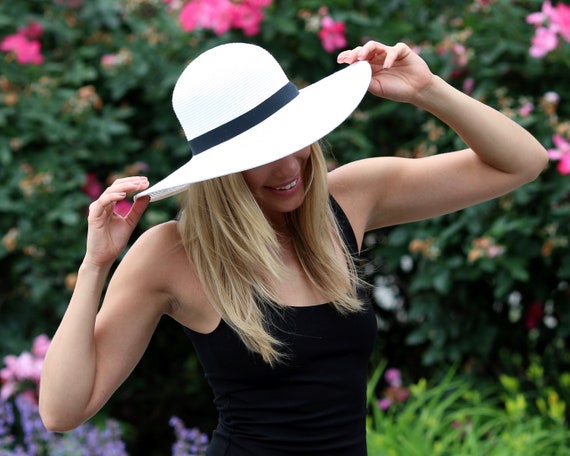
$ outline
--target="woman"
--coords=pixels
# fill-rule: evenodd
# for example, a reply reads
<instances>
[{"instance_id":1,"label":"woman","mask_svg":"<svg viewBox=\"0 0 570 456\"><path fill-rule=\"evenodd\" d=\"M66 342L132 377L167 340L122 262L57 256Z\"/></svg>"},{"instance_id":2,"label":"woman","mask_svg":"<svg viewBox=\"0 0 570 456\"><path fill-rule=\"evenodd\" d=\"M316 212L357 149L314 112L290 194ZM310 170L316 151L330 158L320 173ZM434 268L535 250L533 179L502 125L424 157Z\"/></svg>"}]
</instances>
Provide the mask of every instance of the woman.
<instances>
[{"instance_id":1,"label":"woman","mask_svg":"<svg viewBox=\"0 0 570 456\"><path fill-rule=\"evenodd\" d=\"M361 300L354 261L367 231L444 214L502 195L535 178L547 164L547 152L528 132L495 110L459 92L431 72L423 60L402 43L391 47L374 41L340 54L337 62L351 65L299 92L288 80L269 53L253 45L233 44L216 47L194 60L180 76L173 94L173 105L194 153L191 161L151 188L144 176L116 180L90 207L86 253L69 307L54 337L43 367L39 408L47 428L64 432L80 424L98 411L138 363L162 315L169 315L182 325L195 346L214 394L220 420L208 451L212 455L365 455L365 395L367 362L375 339L375 319L369 304ZM327 174L318 140L342 122L359 103L366 90L378 97L414 104L446 122L467 144L467 149L419 159L380 157L352 162ZM98 306L110 268L123 249L150 200L154 200L182 192L180 219L156 226L142 235L128 251L111 279L99 313ZM123 218L112 212L114 205L131 193L140 191L129 214Z\"/></svg>"}]
</instances>

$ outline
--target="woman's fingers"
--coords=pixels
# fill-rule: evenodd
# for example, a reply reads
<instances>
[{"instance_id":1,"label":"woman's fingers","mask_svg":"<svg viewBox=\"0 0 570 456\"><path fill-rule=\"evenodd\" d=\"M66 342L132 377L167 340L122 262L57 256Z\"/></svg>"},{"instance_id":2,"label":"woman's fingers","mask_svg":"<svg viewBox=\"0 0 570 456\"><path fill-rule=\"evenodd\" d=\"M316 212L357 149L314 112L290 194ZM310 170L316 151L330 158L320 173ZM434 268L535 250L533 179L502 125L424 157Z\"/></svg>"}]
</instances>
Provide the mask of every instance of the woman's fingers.
<instances>
[{"instance_id":1,"label":"woman's fingers","mask_svg":"<svg viewBox=\"0 0 570 456\"><path fill-rule=\"evenodd\" d=\"M142 197L136 199L131 207L131 208L125 218L126 222L130 224L131 226L135 226L139 221L148 206L150 202L150 197Z\"/></svg>"},{"instance_id":2,"label":"woman's fingers","mask_svg":"<svg viewBox=\"0 0 570 456\"><path fill-rule=\"evenodd\" d=\"M372 63L382 65L383 68L390 68L394 63L396 61L406 56L410 51L409 47L403 43L400 42L393 46L388 46L382 43L374 41L370 41L362 46L358 46L353 49L344 51L339 54L337 58L338 63L353 63L359 60L367 60Z\"/></svg>"},{"instance_id":3,"label":"woman's fingers","mask_svg":"<svg viewBox=\"0 0 570 456\"><path fill-rule=\"evenodd\" d=\"M112 212L113 209L116 203L126 198L128 194L148 188L149 183L147 178L143 176L133 176L131 177L121 178L116 180L102 193L100 197L91 204L89 208L89 215L95 217L99 217L108 212Z\"/></svg>"}]
</instances>

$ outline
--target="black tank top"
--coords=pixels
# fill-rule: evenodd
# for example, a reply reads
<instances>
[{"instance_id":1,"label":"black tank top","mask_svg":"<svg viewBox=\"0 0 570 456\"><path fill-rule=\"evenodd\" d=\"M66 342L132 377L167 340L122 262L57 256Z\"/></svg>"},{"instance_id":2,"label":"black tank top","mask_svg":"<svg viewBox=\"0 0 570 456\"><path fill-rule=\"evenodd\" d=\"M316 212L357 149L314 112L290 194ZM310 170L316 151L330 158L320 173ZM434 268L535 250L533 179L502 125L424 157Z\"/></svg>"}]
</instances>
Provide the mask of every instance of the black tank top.
<instances>
[{"instance_id":1,"label":"black tank top","mask_svg":"<svg viewBox=\"0 0 570 456\"><path fill-rule=\"evenodd\" d=\"M305 307L288 307L278 310L279 316L272 319L276 326L271 332L286 345L287 359L275 367L268 366L260 356L249 351L234 331L222 320L216 329L207 335L184 328L194 346L214 395L214 401L219 417L219 423L212 436L207 456L363 456L367 454L365 428L367 367L377 334L376 319L370 303L363 300L365 310L344 316L340 314L328 303ZM351 254L358 255L358 247L354 234L346 216L338 204L331 197L331 203Z\"/></svg>"}]
</instances>

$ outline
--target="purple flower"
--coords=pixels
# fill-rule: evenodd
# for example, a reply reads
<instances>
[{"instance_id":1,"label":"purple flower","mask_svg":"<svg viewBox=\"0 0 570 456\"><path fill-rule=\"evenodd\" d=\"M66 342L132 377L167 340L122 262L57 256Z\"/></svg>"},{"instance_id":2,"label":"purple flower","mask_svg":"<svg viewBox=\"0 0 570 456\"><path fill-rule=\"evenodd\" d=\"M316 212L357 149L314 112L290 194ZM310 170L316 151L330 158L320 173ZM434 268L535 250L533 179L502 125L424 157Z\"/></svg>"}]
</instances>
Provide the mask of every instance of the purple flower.
<instances>
[{"instance_id":1,"label":"purple flower","mask_svg":"<svg viewBox=\"0 0 570 456\"><path fill-rule=\"evenodd\" d=\"M172 456L200 456L205 455L208 443L208 436L202 433L196 428L186 428L183 422L180 418L174 416L170 419L169 423L174 429L176 440L172 447Z\"/></svg>"},{"instance_id":2,"label":"purple flower","mask_svg":"<svg viewBox=\"0 0 570 456\"><path fill-rule=\"evenodd\" d=\"M389 409L392 404L392 402L390 398L385 397L385 398L379 400L378 402L378 406L381 410L385 411Z\"/></svg>"},{"instance_id":3,"label":"purple flower","mask_svg":"<svg viewBox=\"0 0 570 456\"><path fill-rule=\"evenodd\" d=\"M386 381L390 386L395 387L400 387L402 384L402 380L401 373L398 369L394 368L391 368L386 371L384 376Z\"/></svg>"},{"instance_id":4,"label":"purple flower","mask_svg":"<svg viewBox=\"0 0 570 456\"><path fill-rule=\"evenodd\" d=\"M48 431L44 426L39 415L37 404L24 394L20 394L14 399L15 409L11 402L0 400L0 456L31 456L39 455L62 456L76 455L99 456L127 456L126 445L121 439L121 430L117 422L112 420L107 421L104 428L98 428L89 422L68 433L59 434Z\"/></svg>"}]
</instances>

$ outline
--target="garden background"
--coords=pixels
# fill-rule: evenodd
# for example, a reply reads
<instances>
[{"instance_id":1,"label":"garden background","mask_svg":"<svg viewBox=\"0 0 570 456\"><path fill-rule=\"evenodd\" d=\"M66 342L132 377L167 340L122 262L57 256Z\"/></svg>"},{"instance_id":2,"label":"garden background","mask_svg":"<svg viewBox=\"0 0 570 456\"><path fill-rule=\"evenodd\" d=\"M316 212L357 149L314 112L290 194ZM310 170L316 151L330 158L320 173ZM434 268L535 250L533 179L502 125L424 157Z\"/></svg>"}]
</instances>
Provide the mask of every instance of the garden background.
<instances>
[{"instance_id":1,"label":"garden background","mask_svg":"<svg viewBox=\"0 0 570 456\"><path fill-rule=\"evenodd\" d=\"M388 448L387 435L408 432L430 406L435 419L434 401L416 406L422 393L446 386L443 398L455 390L462 401L475 391L512 422L538 422L535 433L566 427L570 394L570 358L567 347L570 330L570 256L568 252L570 201L570 5L538 1L476 0L439 1L399 0L278 0L116 0L25 0L0 4L0 345L2 401L12 401L36 383L43 350L29 351L37 335L52 335L69 299L84 250L87 206L117 176L144 173L154 182L189 159L189 151L169 102L174 82L188 61L212 46L231 41L258 43L271 51L300 88L336 70L336 52L375 39L391 45L402 40L418 51L434 70L454 86L504 112L531 131L550 152L551 164L535 182L496 200L432 220L384 229L368 236L365 267L378 315L380 339L371 367L369 435L371 447ZM93 422L118 419L130 454L167 455L174 440L172 416L180 417L186 425L209 433L216 422L211 399L191 345L178 325L164 318L140 366ZM370 156L391 155L417 157L462 148L460 141L439 121L413 107L367 97L351 118L326 138L334 157L332 165ZM176 215L176 198L151 204L132 239L151 226L170 219ZM453 418L444 433L465 440L466 423L478 423L472 415ZM0 450L25 446L21 428L15 440L2 440L2 420L0 412ZM443 436L438 436L427 453L398 452L394 454L443 454ZM563 431L551 454L566 454L569 436ZM404 421L409 411L407 431L387 425ZM418 429L423 441L430 441L428 428ZM491 425L481 435L489 440ZM116 210L129 210L128 202Z\"/></svg>"}]
</instances>

